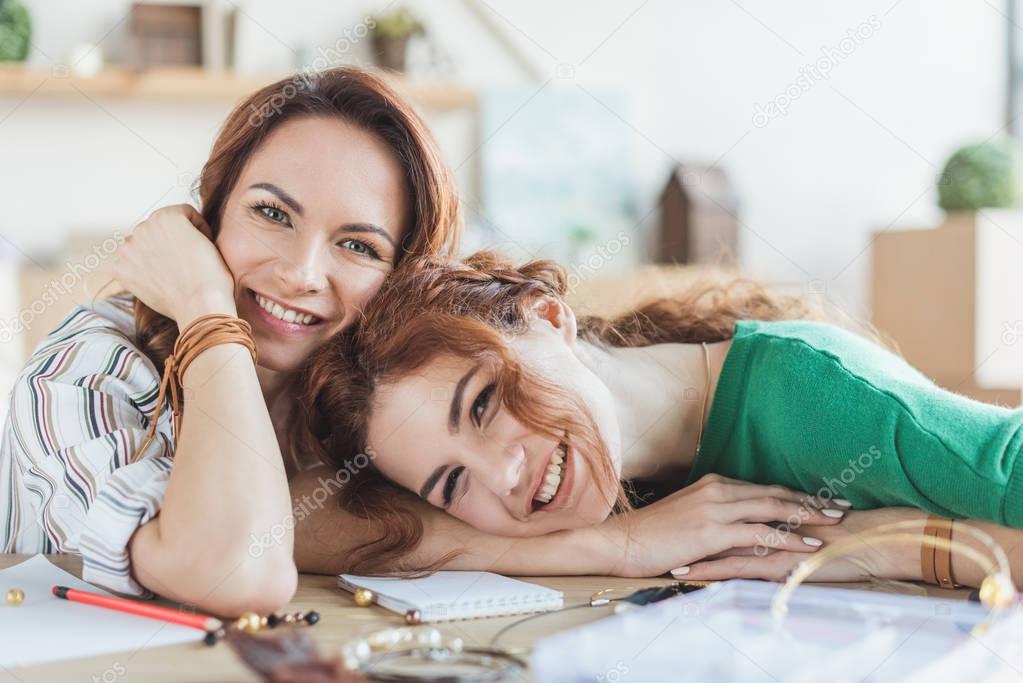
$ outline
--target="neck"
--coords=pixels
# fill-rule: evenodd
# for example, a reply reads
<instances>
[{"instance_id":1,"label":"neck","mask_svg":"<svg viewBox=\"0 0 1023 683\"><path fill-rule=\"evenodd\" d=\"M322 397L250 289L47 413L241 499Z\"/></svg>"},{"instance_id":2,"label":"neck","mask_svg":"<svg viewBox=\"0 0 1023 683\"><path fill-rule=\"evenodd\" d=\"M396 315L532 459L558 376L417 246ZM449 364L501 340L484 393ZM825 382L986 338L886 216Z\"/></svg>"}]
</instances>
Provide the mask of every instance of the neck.
<instances>
[{"instance_id":1,"label":"neck","mask_svg":"<svg viewBox=\"0 0 1023 683\"><path fill-rule=\"evenodd\" d=\"M634 348L602 347L580 340L580 354L585 364L605 383L614 399L622 440L622 479L653 477L660 470L692 467L700 433L710 406L718 374L730 341L707 345L711 362L709 384L704 352L700 344L662 344Z\"/></svg>"}]
</instances>

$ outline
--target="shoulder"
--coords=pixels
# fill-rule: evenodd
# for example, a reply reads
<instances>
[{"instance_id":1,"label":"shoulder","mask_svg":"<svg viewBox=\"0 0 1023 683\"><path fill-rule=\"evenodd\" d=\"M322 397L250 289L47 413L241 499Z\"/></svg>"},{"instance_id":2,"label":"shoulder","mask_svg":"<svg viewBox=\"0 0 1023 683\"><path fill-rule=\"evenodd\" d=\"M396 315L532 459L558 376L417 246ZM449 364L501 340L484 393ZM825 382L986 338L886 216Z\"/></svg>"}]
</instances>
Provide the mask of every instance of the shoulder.
<instances>
[{"instance_id":1,"label":"shoulder","mask_svg":"<svg viewBox=\"0 0 1023 683\"><path fill-rule=\"evenodd\" d=\"M61 323L44 338L32 353L32 357L49 352L54 346L77 342L91 338L118 340L134 347L135 329L133 308L135 299L129 295L119 295L94 301L90 304L75 307Z\"/></svg>"},{"instance_id":2,"label":"shoulder","mask_svg":"<svg viewBox=\"0 0 1023 683\"><path fill-rule=\"evenodd\" d=\"M777 321L741 320L736 323L733 347L738 346L751 361L778 362L785 368L818 372L829 370L872 382L895 378L910 382L930 384L929 380L900 356L878 343L857 332L829 322L810 320L783 320Z\"/></svg>"},{"instance_id":3,"label":"shoulder","mask_svg":"<svg viewBox=\"0 0 1023 683\"><path fill-rule=\"evenodd\" d=\"M146 394L159 385L160 377L155 367L136 345L133 309L134 298L127 294L95 301L91 304L76 307L34 350L16 382L16 390L40 381L55 383L72 383L87 389L104 390L113 386L130 387L129 394Z\"/></svg>"}]
</instances>

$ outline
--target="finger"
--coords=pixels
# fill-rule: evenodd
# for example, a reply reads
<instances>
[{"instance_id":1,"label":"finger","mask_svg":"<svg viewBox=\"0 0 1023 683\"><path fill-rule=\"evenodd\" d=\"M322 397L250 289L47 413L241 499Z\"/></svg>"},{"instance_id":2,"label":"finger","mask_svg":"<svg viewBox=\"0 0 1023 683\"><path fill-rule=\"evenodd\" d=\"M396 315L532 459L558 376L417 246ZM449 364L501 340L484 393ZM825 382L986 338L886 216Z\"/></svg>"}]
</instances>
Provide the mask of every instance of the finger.
<instances>
[{"instance_id":1,"label":"finger","mask_svg":"<svg viewBox=\"0 0 1023 683\"><path fill-rule=\"evenodd\" d=\"M833 497L819 498L813 495L778 485L766 485L749 483L714 474L709 474L702 477L695 483L684 489L696 492L701 491L713 501L724 502L762 497L773 497L804 505L809 509L822 509L849 510L853 505L847 500Z\"/></svg>"},{"instance_id":2,"label":"finger","mask_svg":"<svg viewBox=\"0 0 1023 683\"><path fill-rule=\"evenodd\" d=\"M209 239L213 239L211 229L202 215L199 211L190 205L184 204L182 208L189 222L201 232Z\"/></svg>"},{"instance_id":3,"label":"finger","mask_svg":"<svg viewBox=\"0 0 1023 683\"><path fill-rule=\"evenodd\" d=\"M832 525L841 522L845 514L843 510L826 508L820 509L774 497L763 497L722 504L716 508L713 514L717 522L728 523L740 521L757 522L776 522L781 523L790 529L796 529L805 524L818 525Z\"/></svg>"},{"instance_id":4,"label":"finger","mask_svg":"<svg viewBox=\"0 0 1023 683\"><path fill-rule=\"evenodd\" d=\"M771 548L758 549L753 547L742 547L740 548L733 548L720 553L703 558L704 561L715 560L735 556L743 557L762 556L768 556L777 552L781 552Z\"/></svg>"},{"instance_id":5,"label":"finger","mask_svg":"<svg viewBox=\"0 0 1023 683\"><path fill-rule=\"evenodd\" d=\"M777 553L764 558L752 557L731 557L715 560L697 562L685 568L680 568L672 571L673 576L695 581L714 581L740 578L782 581L800 561L800 556L783 553Z\"/></svg>"},{"instance_id":6,"label":"finger","mask_svg":"<svg viewBox=\"0 0 1023 683\"><path fill-rule=\"evenodd\" d=\"M757 524L745 523L726 526L721 534L722 540L727 545L713 552L721 552L735 548L752 548L755 556L766 556L768 549L785 550L801 553L813 553L823 546L823 541L817 538L794 531L776 528L763 524Z\"/></svg>"},{"instance_id":7,"label":"finger","mask_svg":"<svg viewBox=\"0 0 1023 683\"><path fill-rule=\"evenodd\" d=\"M743 500L753 498L771 497L798 503L804 503L813 504L814 499L812 495L777 485L767 485L755 484L721 477L715 485L712 481L711 486L715 486L721 490L726 500Z\"/></svg>"},{"instance_id":8,"label":"finger","mask_svg":"<svg viewBox=\"0 0 1023 683\"><path fill-rule=\"evenodd\" d=\"M729 480L729 483L735 487L732 491L735 500L766 496L773 497L798 503L812 509L827 509L848 510L853 506L848 500L838 498L825 498L779 485L758 485L739 481Z\"/></svg>"}]
</instances>

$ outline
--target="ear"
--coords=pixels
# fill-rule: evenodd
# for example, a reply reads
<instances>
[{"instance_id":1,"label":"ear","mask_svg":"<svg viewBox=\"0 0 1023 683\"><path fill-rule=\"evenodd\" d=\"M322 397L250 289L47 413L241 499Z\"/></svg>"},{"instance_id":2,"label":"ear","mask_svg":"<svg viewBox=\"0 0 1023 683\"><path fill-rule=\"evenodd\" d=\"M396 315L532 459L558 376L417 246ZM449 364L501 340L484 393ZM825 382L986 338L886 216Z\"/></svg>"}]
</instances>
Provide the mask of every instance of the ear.
<instances>
[{"instance_id":1,"label":"ear","mask_svg":"<svg viewBox=\"0 0 1023 683\"><path fill-rule=\"evenodd\" d=\"M573 311L568 305L558 298L550 296L541 296L531 305L537 320L549 324L563 339L571 347L575 345L577 338L577 322Z\"/></svg>"}]
</instances>

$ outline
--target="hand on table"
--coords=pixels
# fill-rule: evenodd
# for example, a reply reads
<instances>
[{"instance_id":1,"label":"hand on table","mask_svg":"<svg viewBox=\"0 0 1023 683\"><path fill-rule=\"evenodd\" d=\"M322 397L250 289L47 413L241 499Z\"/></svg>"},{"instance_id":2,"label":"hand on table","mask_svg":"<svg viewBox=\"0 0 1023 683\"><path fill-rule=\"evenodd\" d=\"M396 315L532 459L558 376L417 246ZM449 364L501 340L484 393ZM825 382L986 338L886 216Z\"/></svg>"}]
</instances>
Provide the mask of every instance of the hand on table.
<instances>
[{"instance_id":1,"label":"hand on table","mask_svg":"<svg viewBox=\"0 0 1023 683\"><path fill-rule=\"evenodd\" d=\"M917 581L921 579L920 544L902 542L887 543L869 542L825 564L812 574L809 581L849 582L877 578ZM687 580L722 580L740 578L784 581L792 570L807 557L805 552L771 549L754 552L749 548L728 550L705 560L693 563L683 577ZM813 534L828 545L886 524L904 521L919 521L919 528L906 529L903 533L922 532L927 516L926 512L912 508L882 508L868 511L848 511L841 523L825 527L815 527ZM798 535L798 530L789 534Z\"/></svg>"},{"instance_id":2,"label":"hand on table","mask_svg":"<svg viewBox=\"0 0 1023 683\"><path fill-rule=\"evenodd\" d=\"M706 558L730 551L751 551L758 547L782 550L796 557L816 551L821 545L820 532L839 523L845 512L840 508L818 509L809 495L778 486L764 486L730 479L712 474L657 502L634 512L614 517L603 524L613 533L625 533L625 558L612 572L625 576L653 576L690 565ZM813 528L800 532L781 534L771 523Z\"/></svg>"}]
</instances>

